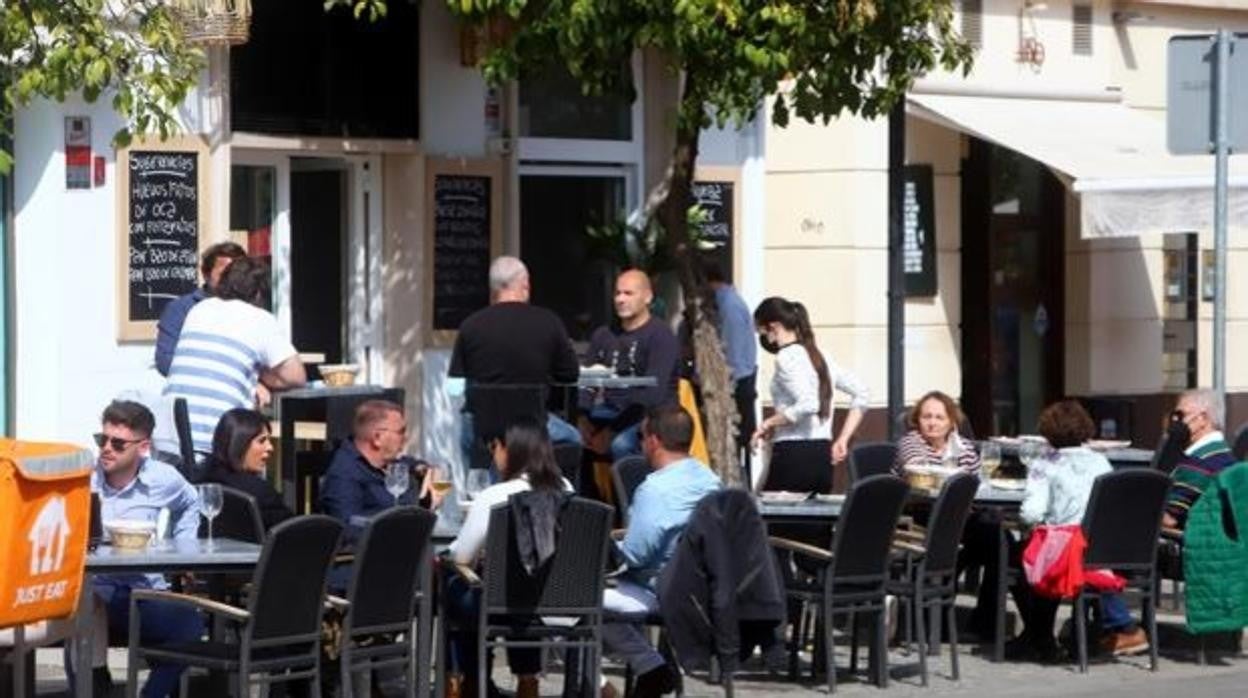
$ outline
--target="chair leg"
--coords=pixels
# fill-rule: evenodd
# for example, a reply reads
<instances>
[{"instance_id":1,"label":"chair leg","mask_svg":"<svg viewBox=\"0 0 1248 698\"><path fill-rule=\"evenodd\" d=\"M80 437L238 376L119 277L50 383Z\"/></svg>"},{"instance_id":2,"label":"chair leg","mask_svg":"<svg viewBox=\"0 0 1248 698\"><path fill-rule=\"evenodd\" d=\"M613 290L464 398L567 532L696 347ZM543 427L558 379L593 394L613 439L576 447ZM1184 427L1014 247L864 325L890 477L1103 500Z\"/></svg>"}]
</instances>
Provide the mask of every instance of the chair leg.
<instances>
[{"instance_id":1,"label":"chair leg","mask_svg":"<svg viewBox=\"0 0 1248 698\"><path fill-rule=\"evenodd\" d=\"M877 685L881 688L887 688L889 683L887 637L887 607L883 606L877 613L874 637L876 653L875 661Z\"/></svg>"},{"instance_id":2,"label":"chair leg","mask_svg":"<svg viewBox=\"0 0 1248 698\"><path fill-rule=\"evenodd\" d=\"M1142 611L1143 619L1146 625L1150 647L1150 671L1157 671L1159 654L1156 614L1156 597L1151 594L1144 597L1142 601Z\"/></svg>"},{"instance_id":3,"label":"chair leg","mask_svg":"<svg viewBox=\"0 0 1248 698\"><path fill-rule=\"evenodd\" d=\"M950 658L952 678L956 681L960 680L959 661L959 652L956 622L956 595L949 599L946 608L948 629L949 633Z\"/></svg>"},{"instance_id":4,"label":"chair leg","mask_svg":"<svg viewBox=\"0 0 1248 698\"><path fill-rule=\"evenodd\" d=\"M913 606L915 610L914 616L918 645L921 685L925 687L928 685L927 646L928 637L925 626L924 616L921 603L920 590L916 585L914 593L914 599Z\"/></svg>"},{"instance_id":5,"label":"chair leg","mask_svg":"<svg viewBox=\"0 0 1248 698\"><path fill-rule=\"evenodd\" d=\"M487 658L489 655L486 648L487 637L484 633L478 636L478 643L477 686L478 698L487 698L488 692L488 686L492 672L492 667L487 666Z\"/></svg>"},{"instance_id":6,"label":"chair leg","mask_svg":"<svg viewBox=\"0 0 1248 698\"><path fill-rule=\"evenodd\" d=\"M1073 604L1078 660L1080 673L1087 673L1087 635L1086 622L1085 599L1083 593L1079 592L1076 596Z\"/></svg>"},{"instance_id":7,"label":"chair leg","mask_svg":"<svg viewBox=\"0 0 1248 698\"><path fill-rule=\"evenodd\" d=\"M799 607L796 623L792 625L790 629L789 651L789 681L796 681L798 676L799 650L804 639L806 614L806 604L803 602Z\"/></svg>"},{"instance_id":8,"label":"chair leg","mask_svg":"<svg viewBox=\"0 0 1248 698\"><path fill-rule=\"evenodd\" d=\"M858 657L859 635L858 616L851 611L848 615L848 622L850 627L851 639L850 649L849 670L851 674L856 674L858 669ZM824 617L825 625L830 624L830 617Z\"/></svg>"},{"instance_id":9,"label":"chair leg","mask_svg":"<svg viewBox=\"0 0 1248 698\"><path fill-rule=\"evenodd\" d=\"M941 635L942 631L941 622L940 603L929 601L928 611L930 620L928 631L929 633L929 650L933 656L939 657L941 652Z\"/></svg>"},{"instance_id":10,"label":"chair leg","mask_svg":"<svg viewBox=\"0 0 1248 698\"><path fill-rule=\"evenodd\" d=\"M835 692L835 678L836 670L834 658L834 631L831 612L830 599L825 601L822 614L823 630L823 641L828 688L831 695ZM850 617L852 622L853 617L851 613Z\"/></svg>"},{"instance_id":11,"label":"chair leg","mask_svg":"<svg viewBox=\"0 0 1248 698\"><path fill-rule=\"evenodd\" d=\"M141 617L138 611L137 601L132 598L130 602L129 630L127 660L126 698L137 698L138 690L138 658L139 640L141 632ZM93 672L92 657L86 657L84 661L79 661L80 671Z\"/></svg>"},{"instance_id":12,"label":"chair leg","mask_svg":"<svg viewBox=\"0 0 1248 698\"><path fill-rule=\"evenodd\" d=\"M350 641L344 637L339 657L340 677L341 688L340 689L340 698L353 698L354 692L354 688L352 680Z\"/></svg>"}]
</instances>

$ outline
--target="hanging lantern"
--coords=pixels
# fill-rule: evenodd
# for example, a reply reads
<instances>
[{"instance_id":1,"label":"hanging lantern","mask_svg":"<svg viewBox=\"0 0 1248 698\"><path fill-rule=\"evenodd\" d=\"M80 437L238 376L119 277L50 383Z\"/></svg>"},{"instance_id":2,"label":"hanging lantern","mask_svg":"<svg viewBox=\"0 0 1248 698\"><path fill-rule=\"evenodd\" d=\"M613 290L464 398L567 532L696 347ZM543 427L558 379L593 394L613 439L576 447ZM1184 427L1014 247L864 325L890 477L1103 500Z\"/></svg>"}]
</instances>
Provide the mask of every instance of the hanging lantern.
<instances>
[{"instance_id":1,"label":"hanging lantern","mask_svg":"<svg viewBox=\"0 0 1248 698\"><path fill-rule=\"evenodd\" d=\"M171 5L182 26L186 40L191 43L207 45L239 45L248 42L251 17L251 0L171 0Z\"/></svg>"}]
</instances>

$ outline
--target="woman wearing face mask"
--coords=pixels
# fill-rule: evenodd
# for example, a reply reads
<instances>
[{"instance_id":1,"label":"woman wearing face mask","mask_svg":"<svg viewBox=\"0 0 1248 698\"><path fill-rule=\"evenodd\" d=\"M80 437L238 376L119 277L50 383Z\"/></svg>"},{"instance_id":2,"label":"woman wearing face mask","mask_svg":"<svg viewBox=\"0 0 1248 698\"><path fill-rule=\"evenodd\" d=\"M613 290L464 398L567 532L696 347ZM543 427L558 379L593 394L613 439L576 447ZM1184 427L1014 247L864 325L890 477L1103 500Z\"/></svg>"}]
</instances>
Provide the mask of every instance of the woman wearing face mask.
<instances>
[{"instance_id":1,"label":"woman wearing face mask","mask_svg":"<svg viewBox=\"0 0 1248 698\"><path fill-rule=\"evenodd\" d=\"M817 347L807 313L802 304L771 296L758 305L753 315L763 349L776 355L775 370L771 384L774 413L760 423L752 438L754 445L765 439L772 441L771 457L763 490L780 490L830 492L832 484L832 465L846 459L849 441L861 422L869 397L866 386L852 374L840 368L821 353ZM851 396L850 409L838 435L832 440L832 400L834 388L845 391Z\"/></svg>"},{"instance_id":2,"label":"woman wearing face mask","mask_svg":"<svg viewBox=\"0 0 1248 698\"><path fill-rule=\"evenodd\" d=\"M270 439L270 429L268 419L255 410L236 408L223 413L214 432L212 444L213 450L207 461L203 482L213 482L248 493L256 500L266 530L294 515L274 488L264 477L269 459L274 449Z\"/></svg>"}]
</instances>

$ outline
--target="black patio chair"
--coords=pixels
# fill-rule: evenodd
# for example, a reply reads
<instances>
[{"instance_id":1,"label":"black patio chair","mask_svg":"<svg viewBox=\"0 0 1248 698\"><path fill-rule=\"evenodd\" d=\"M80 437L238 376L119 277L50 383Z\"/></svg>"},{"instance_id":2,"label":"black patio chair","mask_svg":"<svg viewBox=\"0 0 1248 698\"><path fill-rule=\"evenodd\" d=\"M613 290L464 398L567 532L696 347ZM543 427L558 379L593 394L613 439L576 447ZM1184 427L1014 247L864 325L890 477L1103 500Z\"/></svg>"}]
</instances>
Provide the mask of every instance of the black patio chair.
<instances>
[{"instance_id":1,"label":"black patio chair","mask_svg":"<svg viewBox=\"0 0 1248 698\"><path fill-rule=\"evenodd\" d=\"M924 611L931 612L931 640L938 648L941 635L940 611L944 609L949 630L952 679L959 680L958 645L956 630L957 560L960 543L979 483L976 476L966 473L958 473L946 479L933 505L922 544L903 541L893 543L904 563L900 577L890 582L889 589L907 608L914 622L919 648L919 661L922 684L926 686L928 681L927 659L928 639L925 629ZM911 626L908 618L907 633Z\"/></svg>"},{"instance_id":2,"label":"black patio chair","mask_svg":"<svg viewBox=\"0 0 1248 698\"><path fill-rule=\"evenodd\" d=\"M851 450L849 458L849 479L850 483L876 475L891 474L896 456L896 445L886 442L877 442L854 446Z\"/></svg>"},{"instance_id":3,"label":"black patio chair","mask_svg":"<svg viewBox=\"0 0 1248 698\"><path fill-rule=\"evenodd\" d=\"M143 659L192 666L227 672L237 677L238 695L247 696L252 683L265 684L310 679L313 698L320 698L320 645L326 574L335 553L343 526L328 516L312 515L291 519L273 527L265 541L253 578L253 589L246 609L199 597L152 589L134 589L131 596L127 682L127 698L136 698L139 661ZM144 601L160 601L192 607L238 625L237 642L212 641L152 644L141 643L141 618L137 606Z\"/></svg>"},{"instance_id":4,"label":"black patio chair","mask_svg":"<svg viewBox=\"0 0 1248 698\"><path fill-rule=\"evenodd\" d=\"M1156 617L1157 571L1157 545L1163 510L1171 481L1166 475L1154 470L1128 468L1099 476L1094 483L1082 524L1083 533L1087 541L1083 564L1086 569L1112 569L1127 580L1126 590L1141 599L1143 621L1148 633L1150 646L1150 670L1156 671L1158 658L1158 641ZM1087 671L1087 636L1085 606L1088 595L1101 593L1084 588L1076 595L1073 602L1077 650L1080 673Z\"/></svg>"},{"instance_id":5,"label":"black patio chair","mask_svg":"<svg viewBox=\"0 0 1248 698\"><path fill-rule=\"evenodd\" d=\"M631 501L636 490L653 470L643 456L629 456L616 461L612 467L612 477L615 500L623 525L627 527Z\"/></svg>"},{"instance_id":6,"label":"black patio chair","mask_svg":"<svg viewBox=\"0 0 1248 698\"><path fill-rule=\"evenodd\" d=\"M330 598L330 604L344 611L340 657L342 698L352 698L352 675L358 672L390 667L402 667L409 680L408 693L418 692L412 675L422 661L428 663L429 647L420 643L430 636L426 630L432 619L418 616L417 609L422 594L428 593L431 553L428 545L437 517L431 512L418 507L406 506L389 509L370 520L356 546L356 557L346 599Z\"/></svg>"},{"instance_id":7,"label":"black patio chair","mask_svg":"<svg viewBox=\"0 0 1248 698\"><path fill-rule=\"evenodd\" d=\"M1173 471L1183 454L1184 446L1175 439L1167 432L1163 432L1159 439L1150 462L1150 468L1168 474Z\"/></svg>"},{"instance_id":8,"label":"black patio chair","mask_svg":"<svg viewBox=\"0 0 1248 698\"><path fill-rule=\"evenodd\" d=\"M1232 447L1232 451L1235 457L1239 461L1248 460L1248 422L1238 428Z\"/></svg>"},{"instance_id":9,"label":"black patio chair","mask_svg":"<svg viewBox=\"0 0 1248 698\"><path fill-rule=\"evenodd\" d=\"M560 648L577 651L589 672L588 677L577 667L566 667L565 681L587 680L588 687L598 687L600 676L603 608L602 604L610 529L613 510L609 505L574 496L560 514L558 546L551 560L531 577L526 573L515 541L509 504L501 504L492 508L484 554L484 569L480 579L470 570L457 565L458 572L472 583L481 585L482 595L478 623L478 685L481 698L486 698L489 683L487 653L491 648L506 647ZM569 618L573 623L548 626L542 622L543 617Z\"/></svg>"},{"instance_id":10,"label":"black patio chair","mask_svg":"<svg viewBox=\"0 0 1248 698\"><path fill-rule=\"evenodd\" d=\"M258 504L250 494L221 484L223 497L222 508L213 523L214 536L244 541L259 545L263 543L265 536L265 530ZM202 518L199 529L199 537L206 538L208 529L207 520Z\"/></svg>"},{"instance_id":11,"label":"black patio chair","mask_svg":"<svg viewBox=\"0 0 1248 698\"><path fill-rule=\"evenodd\" d=\"M835 691L834 637L832 620L835 615L871 614L875 619L874 645L876 684L885 688L888 682L886 636L886 593L889 576L890 550L900 513L909 491L908 484L893 475L876 475L853 482L847 495L828 550L788 539L773 537L769 540L774 548L791 552L818 565L816 576L810 580L799 578L789 581L787 595L796 601L815 604L819 610L824 632L823 643L825 668L830 693ZM797 642L790 645L790 666L796 667ZM851 657L857 656L856 637L851 638Z\"/></svg>"},{"instance_id":12,"label":"black patio chair","mask_svg":"<svg viewBox=\"0 0 1248 698\"><path fill-rule=\"evenodd\" d=\"M185 478L192 482L197 482L202 473L198 461L194 447L189 417L188 403L185 398L179 397L174 399L173 406L174 425L179 447L179 470Z\"/></svg>"},{"instance_id":13,"label":"black patio chair","mask_svg":"<svg viewBox=\"0 0 1248 698\"><path fill-rule=\"evenodd\" d=\"M580 475L583 449L579 443L559 443L553 445L553 453L562 475L572 485L573 491L579 492Z\"/></svg>"}]
</instances>

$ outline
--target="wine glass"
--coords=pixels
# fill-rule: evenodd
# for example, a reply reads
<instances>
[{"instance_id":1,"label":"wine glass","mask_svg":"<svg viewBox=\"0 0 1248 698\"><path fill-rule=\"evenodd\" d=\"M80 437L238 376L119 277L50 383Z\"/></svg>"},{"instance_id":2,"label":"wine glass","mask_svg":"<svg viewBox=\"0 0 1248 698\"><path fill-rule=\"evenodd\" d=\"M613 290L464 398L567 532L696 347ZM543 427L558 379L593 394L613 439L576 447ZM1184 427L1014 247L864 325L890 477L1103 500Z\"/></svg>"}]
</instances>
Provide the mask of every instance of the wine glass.
<instances>
[{"instance_id":1,"label":"wine glass","mask_svg":"<svg viewBox=\"0 0 1248 698\"><path fill-rule=\"evenodd\" d=\"M430 484L431 489L437 494L444 497L453 487L449 472L447 468L443 466L431 466L432 477Z\"/></svg>"},{"instance_id":2,"label":"wine glass","mask_svg":"<svg viewBox=\"0 0 1248 698\"><path fill-rule=\"evenodd\" d=\"M1001 464L1002 455L1000 445L991 441L986 441L981 444L980 452L981 464L981 471L986 479L990 480L994 478Z\"/></svg>"},{"instance_id":3,"label":"wine glass","mask_svg":"<svg viewBox=\"0 0 1248 698\"><path fill-rule=\"evenodd\" d=\"M385 474L385 485L386 489L394 498L396 507L398 505L399 499L408 489L410 485L410 470L408 464L402 461L397 461L389 464L386 469Z\"/></svg>"},{"instance_id":4,"label":"wine glass","mask_svg":"<svg viewBox=\"0 0 1248 698\"><path fill-rule=\"evenodd\" d=\"M220 512L223 506L223 492L220 484L211 483L197 485L200 513L208 520L208 536L207 543L209 550L214 547L212 528L213 520Z\"/></svg>"}]
</instances>

